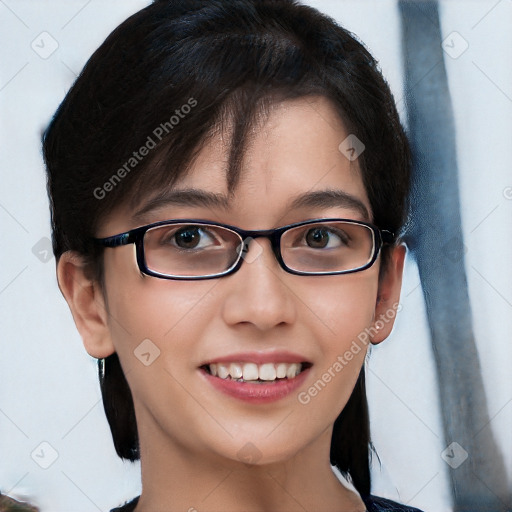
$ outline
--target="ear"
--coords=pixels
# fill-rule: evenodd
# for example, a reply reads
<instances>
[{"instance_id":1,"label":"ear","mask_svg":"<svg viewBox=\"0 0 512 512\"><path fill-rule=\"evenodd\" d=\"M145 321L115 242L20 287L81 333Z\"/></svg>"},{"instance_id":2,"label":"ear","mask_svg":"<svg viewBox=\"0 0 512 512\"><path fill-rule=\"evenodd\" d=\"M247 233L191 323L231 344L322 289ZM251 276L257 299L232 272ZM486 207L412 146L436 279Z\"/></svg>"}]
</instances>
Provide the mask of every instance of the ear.
<instances>
[{"instance_id":1,"label":"ear","mask_svg":"<svg viewBox=\"0 0 512 512\"><path fill-rule=\"evenodd\" d=\"M379 276L379 285L373 326L370 328L372 344L377 344L385 340L391 332L399 305L400 294L401 288L404 262L406 251L405 245L401 244L392 249L386 268L381 268L381 272Z\"/></svg>"},{"instance_id":2,"label":"ear","mask_svg":"<svg viewBox=\"0 0 512 512\"><path fill-rule=\"evenodd\" d=\"M108 315L104 295L99 283L88 275L83 257L75 251L66 251L60 258L57 265L57 276L60 289L70 308L77 328L83 340L84 345L88 353L95 358L103 358L112 354L115 350L111 338L108 323Z\"/></svg>"}]
</instances>

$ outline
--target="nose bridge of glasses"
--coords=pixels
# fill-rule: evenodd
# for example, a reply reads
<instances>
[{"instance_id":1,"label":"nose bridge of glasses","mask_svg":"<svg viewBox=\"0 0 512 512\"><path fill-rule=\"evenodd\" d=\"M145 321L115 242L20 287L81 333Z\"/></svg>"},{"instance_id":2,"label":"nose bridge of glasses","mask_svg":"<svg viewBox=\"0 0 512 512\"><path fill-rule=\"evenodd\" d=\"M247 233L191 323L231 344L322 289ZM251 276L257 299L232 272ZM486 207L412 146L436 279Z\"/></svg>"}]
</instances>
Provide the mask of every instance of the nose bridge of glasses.
<instances>
[{"instance_id":1,"label":"nose bridge of glasses","mask_svg":"<svg viewBox=\"0 0 512 512\"><path fill-rule=\"evenodd\" d=\"M237 233L241 239L243 244L240 256L246 262L251 263L257 259L263 252L265 244L257 240L262 238L269 240L272 251L277 260L280 262L280 249L279 245L280 241L280 230L272 229L266 230L237 230Z\"/></svg>"},{"instance_id":2,"label":"nose bridge of glasses","mask_svg":"<svg viewBox=\"0 0 512 512\"><path fill-rule=\"evenodd\" d=\"M279 251L279 248L275 246L274 241L271 236L254 232L243 238L243 246L241 254L241 258L248 263L252 263L254 261L264 252L266 243L261 239L267 239L270 243L270 248L278 260L279 258L277 251Z\"/></svg>"}]
</instances>

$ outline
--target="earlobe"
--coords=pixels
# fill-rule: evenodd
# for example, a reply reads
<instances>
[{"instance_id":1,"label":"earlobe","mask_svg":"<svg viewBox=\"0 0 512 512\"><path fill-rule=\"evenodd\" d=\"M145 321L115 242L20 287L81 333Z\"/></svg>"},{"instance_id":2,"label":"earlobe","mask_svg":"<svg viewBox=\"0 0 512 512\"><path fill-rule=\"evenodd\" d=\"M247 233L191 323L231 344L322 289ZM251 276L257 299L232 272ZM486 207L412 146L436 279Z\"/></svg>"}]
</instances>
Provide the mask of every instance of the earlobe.
<instances>
[{"instance_id":1,"label":"earlobe","mask_svg":"<svg viewBox=\"0 0 512 512\"><path fill-rule=\"evenodd\" d=\"M57 276L60 289L70 308L77 328L83 340L84 345L88 353L95 358L103 358L112 354L115 350L111 339L108 321L108 314L103 292L99 283L88 276L83 257L75 251L66 251L60 258L57 265Z\"/></svg>"},{"instance_id":2,"label":"earlobe","mask_svg":"<svg viewBox=\"0 0 512 512\"><path fill-rule=\"evenodd\" d=\"M374 318L373 325L370 329L371 334L371 344L377 344L385 340L391 332L397 312L401 308L399 304L404 262L406 251L405 245L401 244L392 249L386 269L381 269L381 274L379 278L379 286Z\"/></svg>"}]
</instances>

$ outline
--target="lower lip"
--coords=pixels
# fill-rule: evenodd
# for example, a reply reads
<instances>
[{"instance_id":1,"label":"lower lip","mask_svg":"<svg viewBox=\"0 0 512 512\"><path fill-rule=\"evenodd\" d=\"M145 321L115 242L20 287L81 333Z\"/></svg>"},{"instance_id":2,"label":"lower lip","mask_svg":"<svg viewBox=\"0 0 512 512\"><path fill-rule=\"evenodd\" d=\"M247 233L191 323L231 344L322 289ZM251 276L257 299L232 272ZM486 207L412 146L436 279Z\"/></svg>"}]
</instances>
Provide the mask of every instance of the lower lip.
<instances>
[{"instance_id":1,"label":"lower lip","mask_svg":"<svg viewBox=\"0 0 512 512\"><path fill-rule=\"evenodd\" d=\"M217 389L230 396L241 400L253 403L267 403L279 400L289 395L299 388L306 378L310 368L307 368L294 378L270 382L267 384L259 384L244 382L228 379L223 379L211 375L205 370L201 368L200 371L210 384Z\"/></svg>"}]
</instances>

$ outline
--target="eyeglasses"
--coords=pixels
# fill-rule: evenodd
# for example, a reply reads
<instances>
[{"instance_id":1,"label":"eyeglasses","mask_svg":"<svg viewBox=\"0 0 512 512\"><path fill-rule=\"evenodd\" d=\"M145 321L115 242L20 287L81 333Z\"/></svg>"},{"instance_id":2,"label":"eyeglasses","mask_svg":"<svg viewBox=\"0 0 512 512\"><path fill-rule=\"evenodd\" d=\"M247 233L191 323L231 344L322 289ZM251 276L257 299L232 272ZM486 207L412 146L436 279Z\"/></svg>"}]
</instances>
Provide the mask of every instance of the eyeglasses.
<instances>
[{"instance_id":1,"label":"eyeglasses","mask_svg":"<svg viewBox=\"0 0 512 512\"><path fill-rule=\"evenodd\" d=\"M276 229L247 231L233 226L199 220L180 219L157 222L106 238L95 238L95 242L103 246L112 248L134 243L136 247L136 256L139 269L144 274L164 279L195 280L216 278L226 276L239 270L244 259L248 259L249 246L252 240L262 236L269 239L276 258L283 269L290 273L300 275L325 275L346 274L361 271L371 267L376 260L383 244L391 244L394 240L394 234L365 222L346 219L315 219L288 225Z\"/></svg>"}]
</instances>

